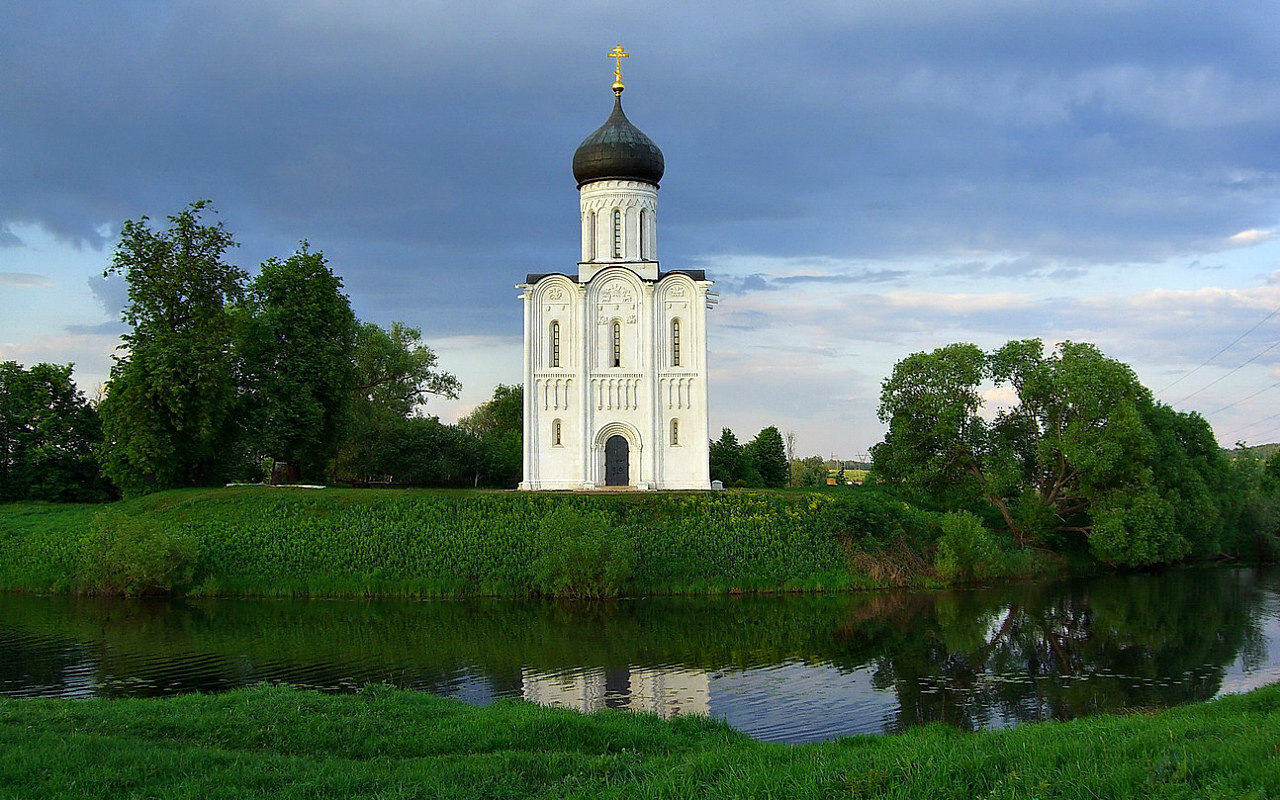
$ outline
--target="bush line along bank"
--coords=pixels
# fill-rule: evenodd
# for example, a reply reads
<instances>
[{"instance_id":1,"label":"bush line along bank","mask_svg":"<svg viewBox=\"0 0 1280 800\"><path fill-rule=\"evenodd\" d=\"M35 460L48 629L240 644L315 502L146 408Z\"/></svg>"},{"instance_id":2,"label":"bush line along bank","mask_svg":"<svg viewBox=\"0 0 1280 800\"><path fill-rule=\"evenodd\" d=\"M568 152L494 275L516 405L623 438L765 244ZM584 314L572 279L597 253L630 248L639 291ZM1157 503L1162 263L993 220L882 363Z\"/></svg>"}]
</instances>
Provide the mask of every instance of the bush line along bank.
<instances>
[{"instance_id":1,"label":"bush line along bank","mask_svg":"<svg viewBox=\"0 0 1280 800\"><path fill-rule=\"evenodd\" d=\"M866 736L799 746L759 743L719 722L689 716L666 722L654 716L607 710L590 715L506 701L484 708L408 691L371 687L358 694L333 696L283 687L260 687L214 695L187 695L164 699L0 700L0 785L15 797L104 798L137 797L196 798L436 797L623 798L723 797L852 798L1263 798L1280 794L1280 685L1153 715L1109 716L972 734L937 725L892 736Z\"/></svg>"},{"instance_id":2,"label":"bush line along bank","mask_svg":"<svg viewBox=\"0 0 1280 800\"><path fill-rule=\"evenodd\" d=\"M917 583L941 577L995 576L1036 567L1035 556L1002 550L973 520L921 511L872 491L835 494L767 492L578 495L428 491L292 490L245 488L171 491L105 506L57 506L29 504L0 505L0 590L118 594L181 592L202 595L454 596L552 594L562 596L597 596L621 593L675 593L831 590ZM937 573L931 563L941 553Z\"/></svg>"}]
</instances>

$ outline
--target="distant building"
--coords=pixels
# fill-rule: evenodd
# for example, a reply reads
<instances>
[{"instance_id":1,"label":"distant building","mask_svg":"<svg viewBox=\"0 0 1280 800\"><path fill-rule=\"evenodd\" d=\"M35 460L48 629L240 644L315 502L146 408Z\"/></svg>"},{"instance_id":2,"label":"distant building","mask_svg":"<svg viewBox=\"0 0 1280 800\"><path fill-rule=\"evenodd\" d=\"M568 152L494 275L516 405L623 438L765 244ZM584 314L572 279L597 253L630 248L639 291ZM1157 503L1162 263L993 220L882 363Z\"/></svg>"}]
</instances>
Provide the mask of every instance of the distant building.
<instances>
[{"instance_id":1,"label":"distant building","mask_svg":"<svg viewBox=\"0 0 1280 800\"><path fill-rule=\"evenodd\" d=\"M530 274L519 287L524 305L524 478L520 489L588 489L613 486L643 489L709 489L706 345L706 311L716 299L702 270L661 271L657 257L657 195L665 164L661 150L626 118L621 105L621 70L615 70L613 111L604 124L580 144L571 163L580 194L581 258L575 273ZM610 57L626 56L619 46Z\"/></svg>"}]
</instances>

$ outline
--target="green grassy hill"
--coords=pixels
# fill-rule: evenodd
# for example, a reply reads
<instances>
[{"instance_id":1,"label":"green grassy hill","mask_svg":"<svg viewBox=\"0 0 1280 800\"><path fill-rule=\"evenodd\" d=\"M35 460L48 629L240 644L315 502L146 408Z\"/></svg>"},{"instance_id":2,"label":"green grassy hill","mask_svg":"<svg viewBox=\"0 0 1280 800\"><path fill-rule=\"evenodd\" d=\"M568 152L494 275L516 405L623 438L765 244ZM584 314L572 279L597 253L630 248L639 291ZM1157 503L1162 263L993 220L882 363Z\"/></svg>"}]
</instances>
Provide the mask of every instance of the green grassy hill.
<instances>
[{"instance_id":1,"label":"green grassy hill","mask_svg":"<svg viewBox=\"0 0 1280 800\"><path fill-rule=\"evenodd\" d=\"M0 506L0 589L140 593L172 589L206 595L446 596L527 594L538 591L539 564L554 556L584 573L597 566L581 541L542 526L549 515L566 508L582 525L608 531L610 558L626 561L629 593L829 590L886 585L873 562L891 546L919 560L938 536L938 515L918 511L870 490L840 493L760 492L578 494L410 490L236 488L164 492L106 506L19 504Z\"/></svg>"}]
</instances>

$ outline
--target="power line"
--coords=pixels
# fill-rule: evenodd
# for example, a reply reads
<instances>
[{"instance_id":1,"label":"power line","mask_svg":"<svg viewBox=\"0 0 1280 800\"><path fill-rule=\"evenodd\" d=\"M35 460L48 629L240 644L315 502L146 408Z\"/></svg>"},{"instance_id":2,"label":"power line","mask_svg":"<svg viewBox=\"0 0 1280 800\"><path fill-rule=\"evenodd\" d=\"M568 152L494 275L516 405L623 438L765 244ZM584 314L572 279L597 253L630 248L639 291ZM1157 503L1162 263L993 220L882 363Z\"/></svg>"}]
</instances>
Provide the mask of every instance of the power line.
<instances>
[{"instance_id":1,"label":"power line","mask_svg":"<svg viewBox=\"0 0 1280 800\"><path fill-rule=\"evenodd\" d=\"M1280 412L1276 412L1267 417L1252 422L1247 425L1233 429L1230 433L1225 435L1225 438L1230 438L1236 434L1254 429L1260 424L1280 417Z\"/></svg>"},{"instance_id":2,"label":"power line","mask_svg":"<svg viewBox=\"0 0 1280 800\"><path fill-rule=\"evenodd\" d=\"M1280 306L1269 313L1265 317L1226 346L1221 349L1189 372L1184 374L1160 390L1157 394L1161 394L1197 372L1250 334L1265 323L1280 313Z\"/></svg>"},{"instance_id":3,"label":"power line","mask_svg":"<svg viewBox=\"0 0 1280 800\"><path fill-rule=\"evenodd\" d=\"M1237 367L1233 369L1206 385L1175 402L1178 404L1182 403L1218 383L1228 377L1234 374L1278 346L1280 346L1280 340L1278 340Z\"/></svg>"},{"instance_id":4,"label":"power line","mask_svg":"<svg viewBox=\"0 0 1280 800\"><path fill-rule=\"evenodd\" d=\"M1280 381L1276 382L1252 394L1228 404L1212 412L1208 415L1215 415L1221 412L1229 409L1254 398L1263 393L1280 386Z\"/></svg>"}]
</instances>

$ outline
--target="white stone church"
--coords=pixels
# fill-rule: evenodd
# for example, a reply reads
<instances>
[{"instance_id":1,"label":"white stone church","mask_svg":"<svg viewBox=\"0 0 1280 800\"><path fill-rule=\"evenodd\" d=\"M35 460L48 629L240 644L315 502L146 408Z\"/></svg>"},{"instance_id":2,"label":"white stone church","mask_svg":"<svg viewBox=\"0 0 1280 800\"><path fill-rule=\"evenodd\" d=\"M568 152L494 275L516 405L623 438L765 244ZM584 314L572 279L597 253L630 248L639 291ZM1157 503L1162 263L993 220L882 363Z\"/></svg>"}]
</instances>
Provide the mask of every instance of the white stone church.
<instances>
[{"instance_id":1,"label":"white stone church","mask_svg":"<svg viewBox=\"0 0 1280 800\"><path fill-rule=\"evenodd\" d=\"M716 299L702 270L661 270L657 256L657 195L665 164L661 150L626 118L621 106L622 77L615 71L613 114L575 152L572 164L580 195L582 259L573 273L530 274L520 286L524 309L524 490L632 487L639 489L709 489L706 342L706 312ZM625 56L620 47L610 56Z\"/></svg>"}]
</instances>

